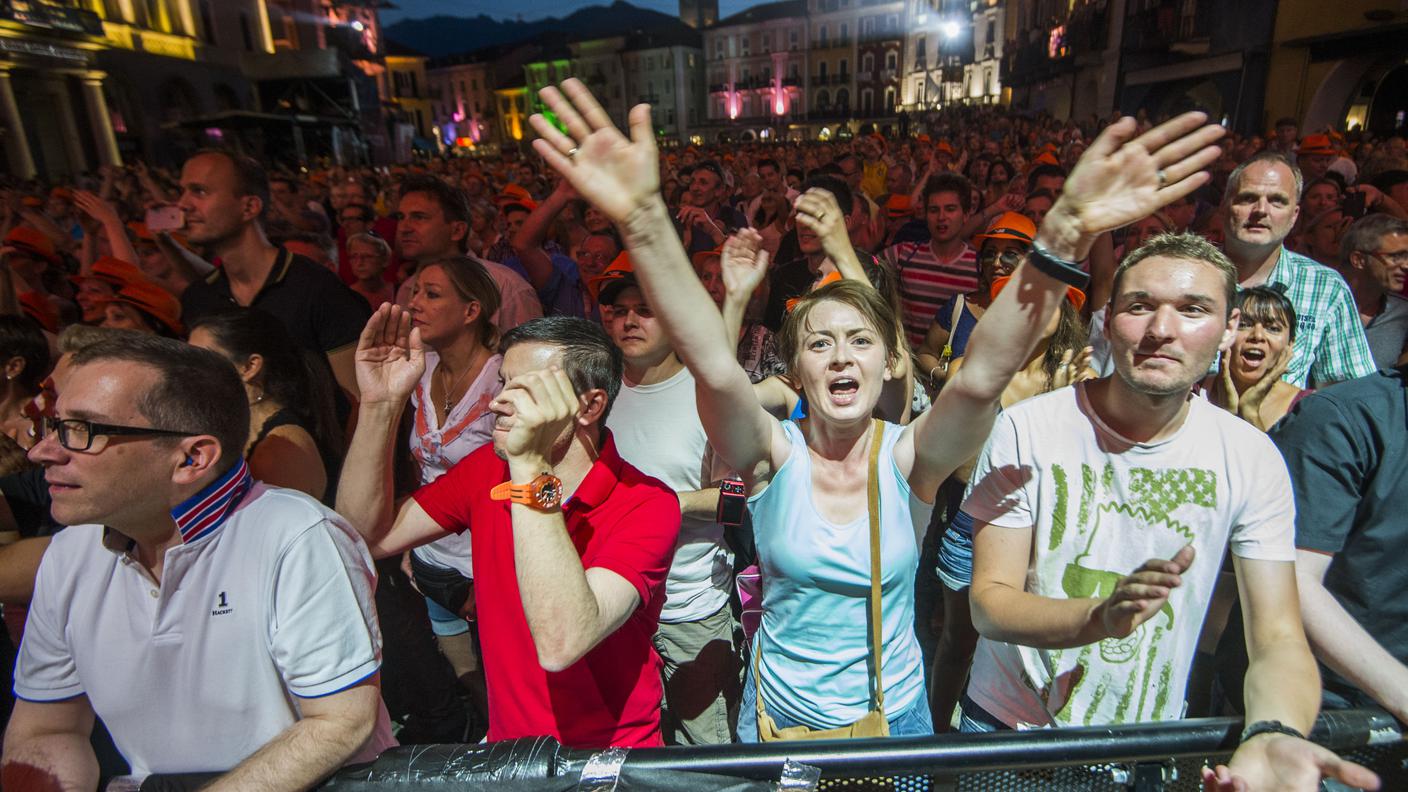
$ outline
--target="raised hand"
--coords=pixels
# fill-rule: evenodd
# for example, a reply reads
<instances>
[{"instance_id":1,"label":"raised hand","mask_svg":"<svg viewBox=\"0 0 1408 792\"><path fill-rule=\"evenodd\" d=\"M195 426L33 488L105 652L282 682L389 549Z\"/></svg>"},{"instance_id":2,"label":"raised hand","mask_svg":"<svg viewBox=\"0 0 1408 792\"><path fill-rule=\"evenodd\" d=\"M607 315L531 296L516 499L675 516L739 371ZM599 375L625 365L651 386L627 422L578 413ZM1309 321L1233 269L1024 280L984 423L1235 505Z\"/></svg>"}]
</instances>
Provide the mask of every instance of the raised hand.
<instances>
[{"instance_id":1,"label":"raised hand","mask_svg":"<svg viewBox=\"0 0 1408 792\"><path fill-rule=\"evenodd\" d=\"M1343 759L1329 750L1308 741L1287 735L1267 734L1254 737L1240 746L1226 765L1202 769L1203 789L1207 792L1312 792L1321 788L1321 779L1332 778L1356 789L1376 790L1380 788L1380 778L1369 769Z\"/></svg>"},{"instance_id":2,"label":"raised hand","mask_svg":"<svg viewBox=\"0 0 1408 792\"><path fill-rule=\"evenodd\" d=\"M1105 129L1082 155L1066 182L1058 204L1074 221L1076 229L1083 235L1091 236L1129 224L1196 190L1212 178L1203 169L1217 160L1222 152L1214 143L1225 134L1225 129L1215 124L1205 124L1208 116L1200 112L1188 112L1135 137L1137 126L1135 119L1126 116Z\"/></svg>"},{"instance_id":3,"label":"raised hand","mask_svg":"<svg viewBox=\"0 0 1408 792\"><path fill-rule=\"evenodd\" d=\"M818 236L825 252L834 260L841 251L850 249L851 243L845 223L846 217L841 211L835 198L827 189L811 188L798 197L794 205L795 220L798 225L811 231Z\"/></svg>"},{"instance_id":4,"label":"raised hand","mask_svg":"<svg viewBox=\"0 0 1408 792\"><path fill-rule=\"evenodd\" d=\"M84 190L76 190L74 194L74 203L82 211L102 226L121 225L121 219L115 207L92 192Z\"/></svg>"},{"instance_id":5,"label":"raised hand","mask_svg":"<svg viewBox=\"0 0 1408 792\"><path fill-rule=\"evenodd\" d=\"M409 397L425 371L425 351L418 329L412 329L410 313L390 303L383 303L372 315L360 336L354 359L361 403L402 403Z\"/></svg>"},{"instance_id":6,"label":"raised hand","mask_svg":"<svg viewBox=\"0 0 1408 792\"><path fill-rule=\"evenodd\" d=\"M1087 346L1077 353L1073 350L1066 350L1051 381L1050 389L1054 390L1071 385L1089 379L1093 376L1090 366L1090 362L1093 352L1093 347Z\"/></svg>"},{"instance_id":7,"label":"raised hand","mask_svg":"<svg viewBox=\"0 0 1408 792\"><path fill-rule=\"evenodd\" d=\"M1128 636L1143 623L1151 618L1164 607L1173 589L1181 585L1181 575L1192 563L1195 553L1191 544L1182 548L1171 560L1151 559L1130 575L1120 580L1111 596L1096 607L1106 634L1119 639Z\"/></svg>"},{"instance_id":8,"label":"raised hand","mask_svg":"<svg viewBox=\"0 0 1408 792\"><path fill-rule=\"evenodd\" d=\"M1266 397L1285 373L1293 356L1293 344L1286 344L1270 368L1265 371L1260 379L1249 387L1238 398L1235 394L1235 390L1229 395L1230 409L1243 418L1265 431L1268 427L1263 426L1260 415L1260 409ZM1230 385L1230 379L1224 383Z\"/></svg>"},{"instance_id":9,"label":"raised hand","mask_svg":"<svg viewBox=\"0 0 1408 792\"><path fill-rule=\"evenodd\" d=\"M722 278L725 288L726 300L746 304L768 274L769 254L762 247L762 237L756 230L746 228L737 232L726 241L722 250L720 265Z\"/></svg>"},{"instance_id":10,"label":"raised hand","mask_svg":"<svg viewBox=\"0 0 1408 792\"><path fill-rule=\"evenodd\" d=\"M562 84L561 92L550 85L542 89L539 95L568 130L565 135L541 114L534 114L529 121L540 137L532 145L549 165L564 176L581 195L616 223L621 223L637 208L659 196L658 157L648 104L637 105L629 112L630 138L623 135L583 83L572 77Z\"/></svg>"}]
</instances>

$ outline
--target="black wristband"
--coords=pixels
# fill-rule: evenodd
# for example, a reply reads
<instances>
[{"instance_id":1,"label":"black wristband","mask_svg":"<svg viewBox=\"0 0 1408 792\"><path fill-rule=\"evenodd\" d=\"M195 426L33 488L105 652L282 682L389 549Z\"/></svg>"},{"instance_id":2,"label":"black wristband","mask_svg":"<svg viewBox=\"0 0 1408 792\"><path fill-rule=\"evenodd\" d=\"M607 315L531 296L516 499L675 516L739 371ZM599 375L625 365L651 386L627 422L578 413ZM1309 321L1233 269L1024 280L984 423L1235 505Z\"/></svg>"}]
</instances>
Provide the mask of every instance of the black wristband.
<instances>
[{"instance_id":1,"label":"black wristband","mask_svg":"<svg viewBox=\"0 0 1408 792\"><path fill-rule=\"evenodd\" d=\"M1029 253L1027 261L1037 270L1057 280L1084 291L1088 286L1091 277L1075 263L1055 257L1038 243L1034 243Z\"/></svg>"},{"instance_id":2,"label":"black wristband","mask_svg":"<svg viewBox=\"0 0 1408 792\"><path fill-rule=\"evenodd\" d=\"M1241 734L1239 742L1243 743L1255 736L1270 733L1281 734L1302 739L1306 739L1305 735L1292 727L1288 726L1277 720L1263 720L1248 725Z\"/></svg>"}]
</instances>

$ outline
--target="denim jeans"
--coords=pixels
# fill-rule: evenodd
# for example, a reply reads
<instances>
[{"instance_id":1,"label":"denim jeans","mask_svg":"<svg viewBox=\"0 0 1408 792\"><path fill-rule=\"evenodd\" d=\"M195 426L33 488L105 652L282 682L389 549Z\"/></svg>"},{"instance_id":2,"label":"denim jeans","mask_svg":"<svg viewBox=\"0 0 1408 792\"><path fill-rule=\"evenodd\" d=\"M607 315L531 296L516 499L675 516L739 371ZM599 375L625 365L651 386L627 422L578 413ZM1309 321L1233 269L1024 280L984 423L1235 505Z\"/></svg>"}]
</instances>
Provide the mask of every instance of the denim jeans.
<instances>
[{"instance_id":1,"label":"denim jeans","mask_svg":"<svg viewBox=\"0 0 1408 792\"><path fill-rule=\"evenodd\" d=\"M932 735L934 731L926 695L904 712L888 717L890 736L899 737ZM759 743L756 702L757 695L751 664L746 671L737 724L737 733L740 743ZM769 713L778 728L786 728L800 724L774 711Z\"/></svg>"},{"instance_id":2,"label":"denim jeans","mask_svg":"<svg viewBox=\"0 0 1408 792\"><path fill-rule=\"evenodd\" d=\"M997 719L975 704L964 694L961 699L959 707L960 713L959 733L990 733L1009 730L1009 727L1001 726Z\"/></svg>"}]
</instances>

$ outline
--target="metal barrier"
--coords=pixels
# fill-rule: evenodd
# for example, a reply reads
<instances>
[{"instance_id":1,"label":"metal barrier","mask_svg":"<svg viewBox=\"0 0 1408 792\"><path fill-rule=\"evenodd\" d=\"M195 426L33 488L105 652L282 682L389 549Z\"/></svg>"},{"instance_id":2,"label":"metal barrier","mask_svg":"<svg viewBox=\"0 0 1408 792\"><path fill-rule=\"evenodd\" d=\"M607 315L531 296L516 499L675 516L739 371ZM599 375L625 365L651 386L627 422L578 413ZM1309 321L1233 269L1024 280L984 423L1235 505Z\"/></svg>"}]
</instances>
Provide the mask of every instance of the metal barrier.
<instances>
[{"instance_id":1,"label":"metal barrier","mask_svg":"<svg viewBox=\"0 0 1408 792\"><path fill-rule=\"evenodd\" d=\"M325 785L326 792L362 792L380 789L532 790L759 789L759 782L777 783L789 761L820 771L808 784L784 784L787 789L978 790L989 792L1017 790L1176 792L1200 789L1199 767L1230 757L1243 724L1239 720L1216 718L1121 726L925 737L662 748L600 753L567 749L546 738L476 746L409 746L388 751L374 763L342 771ZM1397 721L1380 710L1347 710L1322 713L1311 739L1380 773L1386 790L1408 789L1408 745Z\"/></svg>"}]
</instances>

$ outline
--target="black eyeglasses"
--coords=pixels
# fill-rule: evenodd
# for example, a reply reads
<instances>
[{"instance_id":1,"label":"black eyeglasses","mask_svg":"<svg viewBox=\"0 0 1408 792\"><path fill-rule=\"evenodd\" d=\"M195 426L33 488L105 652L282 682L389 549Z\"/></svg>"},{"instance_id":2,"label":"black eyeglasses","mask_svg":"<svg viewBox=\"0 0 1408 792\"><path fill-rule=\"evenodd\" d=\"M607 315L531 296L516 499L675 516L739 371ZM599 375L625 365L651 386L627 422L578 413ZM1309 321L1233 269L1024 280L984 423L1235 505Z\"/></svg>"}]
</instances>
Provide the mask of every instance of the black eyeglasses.
<instances>
[{"instance_id":1,"label":"black eyeglasses","mask_svg":"<svg viewBox=\"0 0 1408 792\"><path fill-rule=\"evenodd\" d=\"M42 421L43 438L56 433L59 444L70 451L82 452L92 450L96 453L102 450L106 445L106 441L100 443L98 448L93 448L95 440L101 437L124 436L166 436L183 437L194 436L194 433L143 427L135 427L98 423L82 419L72 418L66 419L46 417Z\"/></svg>"},{"instance_id":2,"label":"black eyeglasses","mask_svg":"<svg viewBox=\"0 0 1408 792\"><path fill-rule=\"evenodd\" d=\"M981 254L979 258L980 263L986 265L998 260L1000 260L1003 266L1010 269L1014 269L1026 254L1024 252L1012 249L1005 250L1000 253L995 250L989 249Z\"/></svg>"}]
</instances>

